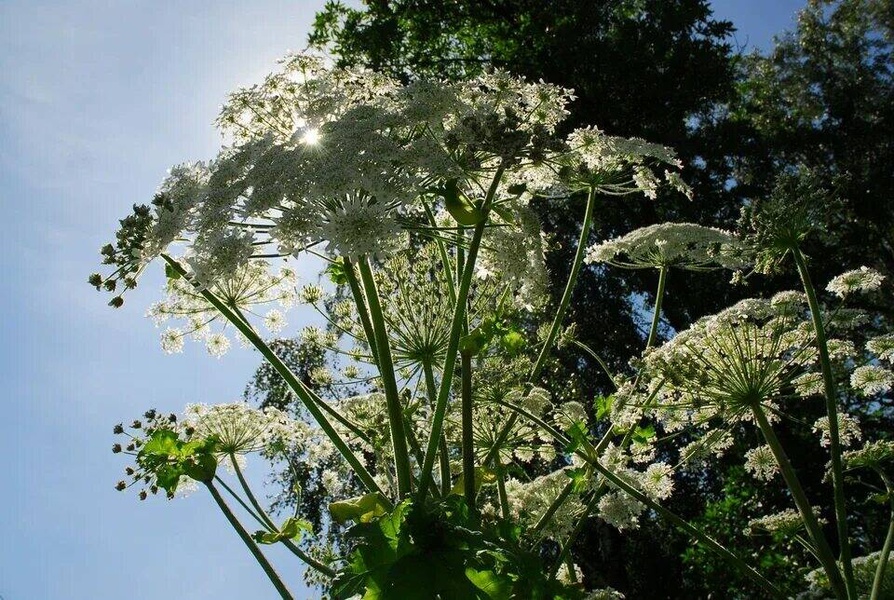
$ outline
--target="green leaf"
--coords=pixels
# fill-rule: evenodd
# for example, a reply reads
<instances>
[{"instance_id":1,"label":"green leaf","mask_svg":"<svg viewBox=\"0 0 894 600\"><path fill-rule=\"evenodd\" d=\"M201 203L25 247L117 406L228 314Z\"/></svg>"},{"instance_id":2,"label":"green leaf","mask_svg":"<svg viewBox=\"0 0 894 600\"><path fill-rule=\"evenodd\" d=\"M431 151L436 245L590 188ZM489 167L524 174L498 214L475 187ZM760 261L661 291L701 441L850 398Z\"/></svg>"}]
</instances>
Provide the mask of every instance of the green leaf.
<instances>
[{"instance_id":1,"label":"green leaf","mask_svg":"<svg viewBox=\"0 0 894 600\"><path fill-rule=\"evenodd\" d=\"M186 460L182 460L182 465L183 473L193 479L200 482L208 482L214 479L218 462L215 456L210 453L203 452L198 453Z\"/></svg>"},{"instance_id":2,"label":"green leaf","mask_svg":"<svg viewBox=\"0 0 894 600\"><path fill-rule=\"evenodd\" d=\"M633 441L640 444L647 444L656 434L655 429L653 425L649 425L645 427L637 426L632 435Z\"/></svg>"},{"instance_id":3,"label":"green leaf","mask_svg":"<svg viewBox=\"0 0 894 600\"><path fill-rule=\"evenodd\" d=\"M583 444L586 439L588 434L586 426L583 422L576 422L566 429L565 433L570 441L563 449L565 453L571 453L575 451Z\"/></svg>"},{"instance_id":4,"label":"green leaf","mask_svg":"<svg viewBox=\"0 0 894 600\"><path fill-rule=\"evenodd\" d=\"M300 538L304 531L312 532L312 526L308 521L295 518L288 518L280 527L278 532L273 532L257 531L253 536L256 542L263 544L275 544L287 539Z\"/></svg>"},{"instance_id":5,"label":"green leaf","mask_svg":"<svg viewBox=\"0 0 894 600\"><path fill-rule=\"evenodd\" d=\"M168 280L175 280L180 278L181 274L171 265L166 263L165 266L165 274Z\"/></svg>"},{"instance_id":6,"label":"green leaf","mask_svg":"<svg viewBox=\"0 0 894 600\"><path fill-rule=\"evenodd\" d=\"M388 502L380 493L371 493L362 496L341 501L334 502L329 505L330 512L333 518L337 523L343 524L351 519L359 523L369 523L373 518L387 514Z\"/></svg>"},{"instance_id":7,"label":"green leaf","mask_svg":"<svg viewBox=\"0 0 894 600\"><path fill-rule=\"evenodd\" d=\"M473 585L484 593L486 598L493 600L508 600L510 596L510 591L511 587L508 581L504 578L489 570L483 570L479 571L470 567L465 569L466 576Z\"/></svg>"},{"instance_id":8,"label":"green leaf","mask_svg":"<svg viewBox=\"0 0 894 600\"><path fill-rule=\"evenodd\" d=\"M490 484L496 482L496 472L492 469L482 466L475 468L474 474L475 480L475 488L476 492L485 484ZM451 489L450 495L464 495L465 480L464 473L460 473L456 482Z\"/></svg>"},{"instance_id":9,"label":"green leaf","mask_svg":"<svg viewBox=\"0 0 894 600\"><path fill-rule=\"evenodd\" d=\"M342 259L338 258L327 266L324 272L333 283L337 285L345 285L348 283L348 279L345 266Z\"/></svg>"},{"instance_id":10,"label":"green leaf","mask_svg":"<svg viewBox=\"0 0 894 600\"><path fill-rule=\"evenodd\" d=\"M451 179L438 191L445 198L445 208L458 224L469 226L476 226L486 218L482 211L461 194L458 188L458 181L455 179Z\"/></svg>"},{"instance_id":11,"label":"green leaf","mask_svg":"<svg viewBox=\"0 0 894 600\"><path fill-rule=\"evenodd\" d=\"M598 420L604 418L611 410L614 399L614 396L598 396L595 401L594 404L596 412L596 419Z\"/></svg>"}]
</instances>

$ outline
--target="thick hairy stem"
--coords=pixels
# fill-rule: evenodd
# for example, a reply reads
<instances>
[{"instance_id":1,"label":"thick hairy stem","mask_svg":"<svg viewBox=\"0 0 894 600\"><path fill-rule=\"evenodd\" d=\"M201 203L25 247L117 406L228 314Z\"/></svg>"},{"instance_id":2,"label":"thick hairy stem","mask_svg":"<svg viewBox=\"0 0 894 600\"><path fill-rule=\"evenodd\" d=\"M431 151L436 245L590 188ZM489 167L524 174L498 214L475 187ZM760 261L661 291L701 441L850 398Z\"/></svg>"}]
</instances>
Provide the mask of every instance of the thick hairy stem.
<instances>
[{"instance_id":1,"label":"thick hairy stem","mask_svg":"<svg viewBox=\"0 0 894 600\"><path fill-rule=\"evenodd\" d=\"M461 352L461 412L462 434L462 457L463 467L464 495L467 506L472 513L476 513L475 465L474 450L472 389L472 355L468 352Z\"/></svg>"},{"instance_id":2,"label":"thick hairy stem","mask_svg":"<svg viewBox=\"0 0 894 600\"><path fill-rule=\"evenodd\" d=\"M397 480L399 497L404 498L410 494L412 485L412 476L402 409L394 369L393 361L384 316L380 302L377 287L372 270L368 262L364 260L357 263L366 297L376 342L377 363L384 387Z\"/></svg>"},{"instance_id":3,"label":"thick hairy stem","mask_svg":"<svg viewBox=\"0 0 894 600\"><path fill-rule=\"evenodd\" d=\"M268 528L274 531L279 530L264 509L257 500L250 488L238 464L235 454L230 453L229 457L238 480L249 501L257 513Z\"/></svg>"},{"instance_id":4,"label":"thick hairy stem","mask_svg":"<svg viewBox=\"0 0 894 600\"><path fill-rule=\"evenodd\" d=\"M239 466L234 454L230 454L230 459L233 465L234 470L238 480L249 501L266 527L274 532L279 532L278 528L260 504L253 493ZM307 554L290 540L285 539L281 542L294 554L301 560L316 570L330 577L335 577L335 571Z\"/></svg>"},{"instance_id":5,"label":"thick hairy stem","mask_svg":"<svg viewBox=\"0 0 894 600\"><path fill-rule=\"evenodd\" d=\"M668 268L667 266L662 266L659 271L659 279L654 308L654 312L650 330L646 345L646 349L653 347L657 341L658 329L660 318L663 298L665 290Z\"/></svg>"},{"instance_id":6,"label":"thick hairy stem","mask_svg":"<svg viewBox=\"0 0 894 600\"><path fill-rule=\"evenodd\" d=\"M434 462L438 452L438 448L454 373L460 340L466 320L466 308L476 260L492 203L504 171L503 167L498 167L481 207L482 221L475 226L468 250L457 295L443 368L441 382L432 422L432 427L426 450L425 459L421 472L418 494L420 500L424 499L431 481Z\"/></svg>"},{"instance_id":7,"label":"thick hairy stem","mask_svg":"<svg viewBox=\"0 0 894 600\"><path fill-rule=\"evenodd\" d=\"M456 290L453 275L453 271L451 263L444 240L439 235L436 238L443 271L443 275L447 289L449 298L451 302L456 302ZM431 209L424 201L422 204L430 223L433 228L437 226L435 217Z\"/></svg>"},{"instance_id":8,"label":"thick hairy stem","mask_svg":"<svg viewBox=\"0 0 894 600\"><path fill-rule=\"evenodd\" d=\"M293 597L279 576L270 562L268 561L250 535L244 528L226 503L224 499L211 481L205 482L205 484L228 521L235 530L261 567L272 583L283 600L292 600Z\"/></svg>"},{"instance_id":9,"label":"thick hairy stem","mask_svg":"<svg viewBox=\"0 0 894 600\"><path fill-rule=\"evenodd\" d=\"M527 380L533 384L540 375L557 337L567 311L579 273L582 267L591 228L596 194L596 188L592 186L589 192L583 221L575 255L562 297L538 356L528 376ZM518 417L513 413L498 435L495 443L491 450L485 458L483 464L490 464L496 457L496 453L505 440Z\"/></svg>"},{"instance_id":10,"label":"thick hairy stem","mask_svg":"<svg viewBox=\"0 0 894 600\"><path fill-rule=\"evenodd\" d=\"M816 554L828 576L834 592L838 598L844 599L848 598L847 590L832 551L817 519L813 512L811 505L791 464L780 442L759 403L753 403L751 408L754 418L774 456L798 510L802 521L814 546Z\"/></svg>"},{"instance_id":11,"label":"thick hairy stem","mask_svg":"<svg viewBox=\"0 0 894 600\"><path fill-rule=\"evenodd\" d=\"M844 576L849 598L853 600L857 599L852 563L847 521L847 514L844 489L844 482L838 421L836 385L832 370L824 324L815 289L811 281L805 258L798 247L794 247L792 252L809 304L824 384L827 417L829 421L829 430L831 465L836 522L840 551L840 560L844 568Z\"/></svg>"},{"instance_id":12,"label":"thick hairy stem","mask_svg":"<svg viewBox=\"0 0 894 600\"><path fill-rule=\"evenodd\" d=\"M235 313L223 302L207 289L199 290L205 299L215 307L228 321L232 323L261 354L283 379L300 400L316 422L370 492L382 492L372 476L344 441L325 416L320 406L326 403L317 402L311 392L268 345L262 339L247 322ZM181 276L186 277L187 273L179 263L168 255L162 254L162 258Z\"/></svg>"}]
</instances>

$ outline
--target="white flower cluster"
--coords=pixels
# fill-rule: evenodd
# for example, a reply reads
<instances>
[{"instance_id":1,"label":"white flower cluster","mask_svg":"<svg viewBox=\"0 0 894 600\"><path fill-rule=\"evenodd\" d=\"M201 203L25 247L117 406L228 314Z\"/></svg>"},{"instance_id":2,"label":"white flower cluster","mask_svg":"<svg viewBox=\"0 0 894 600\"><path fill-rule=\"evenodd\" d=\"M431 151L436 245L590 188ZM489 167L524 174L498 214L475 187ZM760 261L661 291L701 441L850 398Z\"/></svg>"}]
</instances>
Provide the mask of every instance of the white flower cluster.
<instances>
[{"instance_id":1,"label":"white flower cluster","mask_svg":"<svg viewBox=\"0 0 894 600\"><path fill-rule=\"evenodd\" d=\"M512 478L506 481L506 492L512 514L528 527L533 526L552 504L570 480L564 468L524 483ZM585 507L577 495L572 495L547 524L543 530L543 535L559 540L565 540L582 513Z\"/></svg>"},{"instance_id":2,"label":"white flower cluster","mask_svg":"<svg viewBox=\"0 0 894 600\"><path fill-rule=\"evenodd\" d=\"M662 223L641 228L619 237L594 245L588 249L586 259L588 263L605 262L617 267L633 269L671 267L697 271L705 271L720 268L739 268L745 265L738 256L739 245L733 234L722 230L689 223Z\"/></svg>"},{"instance_id":3,"label":"white flower cluster","mask_svg":"<svg viewBox=\"0 0 894 600\"><path fill-rule=\"evenodd\" d=\"M880 288L885 277L873 269L864 266L857 269L846 272L832 279L827 286L826 290L842 298L858 292L865 292L874 291Z\"/></svg>"},{"instance_id":4,"label":"white flower cluster","mask_svg":"<svg viewBox=\"0 0 894 600\"><path fill-rule=\"evenodd\" d=\"M879 440L871 442L867 442L861 448L847 451L842 454L842 460L847 469L866 468L877 468L890 461L894 461L894 441L888 440Z\"/></svg>"},{"instance_id":5,"label":"white flower cluster","mask_svg":"<svg viewBox=\"0 0 894 600\"><path fill-rule=\"evenodd\" d=\"M502 286L507 286L515 292L513 296L519 306L528 310L538 307L546 301L548 280L544 254L545 245L539 220L533 210L519 205L510 211L502 211L514 217L510 222L497 222L486 231L476 266L476 277L494 280Z\"/></svg>"},{"instance_id":6,"label":"white flower cluster","mask_svg":"<svg viewBox=\"0 0 894 600\"><path fill-rule=\"evenodd\" d=\"M840 411L837 415L839 439L842 446L847 447L862 439L862 433L856 418ZM831 443L831 439L829 429L829 416L819 417L813 427L813 432L820 435L820 445L823 447L829 447Z\"/></svg>"},{"instance_id":7,"label":"white flower cluster","mask_svg":"<svg viewBox=\"0 0 894 600\"><path fill-rule=\"evenodd\" d=\"M606 194L655 193L659 182L650 169L655 162L680 166L671 150L639 140L607 136L594 128L577 129L564 141L555 139L556 126L565 118L572 91L541 82L531 83L498 70L464 82L418 81L406 85L363 69L328 68L321 57L294 54L281 61L281 68L259 84L234 92L222 110L217 125L236 142L209 162L175 166L161 185L151 207L141 207L122 229L123 245L102 250L110 263L124 265L120 276L133 286L144 265L177 241L186 242L194 280L207 287L231 275L252 259L296 255L309 249L352 258L387 256L406 243L405 229L424 229L417 218L424 204L436 213L446 199L435 192L450 185L473 204L479 201L498 171L503 173L503 188L493 200L496 208L551 187L564 186L567 192L594 187ZM504 266L499 259L509 257L517 262L513 274L525 267L540 272L542 242L529 217L522 215L518 221L503 223L513 233L526 232L513 241L492 233L490 272ZM667 185L689 192L677 174L666 174ZM512 257L508 243L524 245L523 259ZM97 276L96 287L116 285Z\"/></svg>"},{"instance_id":8,"label":"white flower cluster","mask_svg":"<svg viewBox=\"0 0 894 600\"><path fill-rule=\"evenodd\" d=\"M866 598L870 597L877 567L881 557L881 551L877 551L867 555L855 558L852 561L856 591L859 597ZM798 600L824 600L831 597L831 587L827 575L823 569L817 569L808 573L805 578L809 586L807 591L797 596ZM888 562L885 569L884 577L881 583L878 598L890 598L894 592L894 553L890 553L887 558Z\"/></svg>"},{"instance_id":9,"label":"white flower cluster","mask_svg":"<svg viewBox=\"0 0 894 600\"><path fill-rule=\"evenodd\" d=\"M884 361L890 364L894 364L894 334L889 333L870 339L866 344L866 349L874 354L880 361Z\"/></svg>"},{"instance_id":10,"label":"white flower cluster","mask_svg":"<svg viewBox=\"0 0 894 600\"><path fill-rule=\"evenodd\" d=\"M688 424L707 425L713 418L728 423L751 419L751 411L756 403L767 409L772 409L793 378L810 366L815 359L810 326L802 307L778 300L747 299L717 314L700 320L662 346L649 352L644 359L644 390L638 393L635 400L643 406L648 398L655 398L654 412L667 431L678 430ZM776 418L772 410L766 410L769 420Z\"/></svg>"},{"instance_id":11,"label":"white flower cluster","mask_svg":"<svg viewBox=\"0 0 894 600\"><path fill-rule=\"evenodd\" d=\"M787 509L780 512L754 519L749 522L749 528L751 532L760 531L764 531L775 534L780 534L786 536L792 536L800 532L803 528L803 523L800 513L793 509ZM815 515L820 512L819 507L811 507ZM821 523L826 523L825 519L820 518L816 519Z\"/></svg>"},{"instance_id":12,"label":"white flower cluster","mask_svg":"<svg viewBox=\"0 0 894 600\"><path fill-rule=\"evenodd\" d=\"M763 481L771 481L779 471L778 464L768 444L751 449L745 453L746 458L745 469L757 479Z\"/></svg>"},{"instance_id":13,"label":"white flower cluster","mask_svg":"<svg viewBox=\"0 0 894 600\"><path fill-rule=\"evenodd\" d=\"M275 453L305 442L307 435L307 425L294 420L284 413L274 408L254 409L244 402L229 403L212 405L202 404L189 404L185 407L183 419L184 426L190 429L192 439L200 439L214 437L217 441L217 447L222 455L239 455L257 452Z\"/></svg>"},{"instance_id":14,"label":"white flower cluster","mask_svg":"<svg viewBox=\"0 0 894 600\"><path fill-rule=\"evenodd\" d=\"M851 387L860 393L867 396L872 396L890 391L894 385L894 372L879 366L873 365L865 365L855 369L851 375L850 380Z\"/></svg>"},{"instance_id":15,"label":"white flower cluster","mask_svg":"<svg viewBox=\"0 0 894 600\"><path fill-rule=\"evenodd\" d=\"M183 321L182 327L169 327L161 335L162 348L167 353L178 353L183 350L185 337L190 336L197 341L204 341L207 349L213 356L220 357L230 348L230 340L220 331L216 331L212 325L224 323L219 310L208 302L192 283L192 274L186 277L168 278L165 299L151 306L147 313L158 326L172 319ZM292 307L296 294L295 285L296 275L290 268L283 268L275 275L261 263L251 262L241 266L229 276L214 283L210 290L230 307L242 312L244 317L259 316L256 310L275 303L285 309ZM285 315L277 309L267 309L262 322L274 334L279 333L286 325Z\"/></svg>"}]
</instances>

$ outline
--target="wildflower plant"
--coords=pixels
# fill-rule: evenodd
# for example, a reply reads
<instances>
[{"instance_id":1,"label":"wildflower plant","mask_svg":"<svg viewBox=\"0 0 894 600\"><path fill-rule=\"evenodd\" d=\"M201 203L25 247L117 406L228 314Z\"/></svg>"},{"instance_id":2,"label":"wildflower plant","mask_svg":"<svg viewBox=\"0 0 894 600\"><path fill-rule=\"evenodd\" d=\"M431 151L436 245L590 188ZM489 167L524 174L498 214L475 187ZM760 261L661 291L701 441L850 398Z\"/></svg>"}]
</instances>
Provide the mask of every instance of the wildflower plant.
<instances>
[{"instance_id":1,"label":"wildflower plant","mask_svg":"<svg viewBox=\"0 0 894 600\"><path fill-rule=\"evenodd\" d=\"M587 589L571 552L587 520L595 516L622 531L637 528L646 511L666 519L743 573L761 593L781 598L782 592L747 561L662 505L673 493L675 471L732 448L732 427L755 425L764 442L745 453L746 468L763 481L785 480L797 509L756 519L753 528L802 536L838 598L856 598L841 489L844 469L874 468L888 459L883 442L863 439L857 416L838 411L838 383L873 398L891 391L891 333L855 341L846 338L860 314L821 308L798 246L808 233L809 209L787 226L784 211L750 206L745 236L688 223L657 224L591 247L592 218L601 203L655 197L662 186L690 196L672 150L642 140L609 136L591 126L558 135L572 91L496 71L458 83L420 80L405 84L367 70L331 68L319 56L289 55L265 81L232 94L217 120L228 142L212 161L174 166L149 205L136 207L101 253L111 272L88 279L118 308L150 263L162 263L168 278L166 297L148 311L159 324L176 321L161 334L164 351L180 352L187 336L202 340L214 356L224 353L233 338L260 351L266 374L301 407L191 404L180 419L150 412L128 429L115 427L127 439L113 449L135 456L118 488L145 485L140 498L162 490L170 497L191 483L205 487L283 598L293 597L260 547L281 543L310 568L310 580L335 598L617 598L615 591ZM560 341L598 359L598 352L576 341L565 323L579 271L594 262L661 271L651 329L635 371L609 374L618 390L594 403L544 382L544 367ZM763 271L792 254L805 289L741 302L658 345L657 328L669 269L744 269L750 256ZM773 428L796 397L825 395L828 412L816 422L817 448L829 450L841 555L836 557ZM554 307L548 301L544 235L529 202L536 196L556 203L577 192L587 196L578 245L561 298ZM329 502L329 516L304 514L300 499L292 516L277 524L242 476L242 462L255 453L311 483L304 492ZM827 289L846 299L858 291L877 292L882 276L863 269L835 279ZM304 327L298 340L277 340L297 302L313 307L324 325ZM331 285L297 284L295 265L311 256L324 260ZM229 506L225 494L261 527L252 535ZM694 431L687 446L674 449L677 431ZM887 564L892 532L877 564Z\"/></svg>"}]
</instances>

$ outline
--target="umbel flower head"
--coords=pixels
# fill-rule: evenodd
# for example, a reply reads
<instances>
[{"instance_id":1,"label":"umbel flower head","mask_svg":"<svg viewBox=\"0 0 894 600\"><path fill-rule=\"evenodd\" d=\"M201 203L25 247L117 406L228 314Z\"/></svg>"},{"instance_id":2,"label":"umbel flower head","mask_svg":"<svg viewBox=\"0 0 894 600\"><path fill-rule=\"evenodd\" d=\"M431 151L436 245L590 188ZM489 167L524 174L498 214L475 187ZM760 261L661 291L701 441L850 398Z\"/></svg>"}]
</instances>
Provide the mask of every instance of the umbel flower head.
<instances>
[{"instance_id":1,"label":"umbel flower head","mask_svg":"<svg viewBox=\"0 0 894 600\"><path fill-rule=\"evenodd\" d=\"M663 223L638 229L627 234L590 247L585 258L588 263L604 262L617 267L632 269L671 267L694 271L706 271L721 268L738 268L744 265L737 256L739 244L733 234L722 230L689 223Z\"/></svg>"},{"instance_id":2,"label":"umbel flower head","mask_svg":"<svg viewBox=\"0 0 894 600\"><path fill-rule=\"evenodd\" d=\"M739 221L739 233L753 258L756 271L767 274L777 270L788 253L802 244L810 234L823 228L830 215L834 213L837 201L830 191L823 187L818 176L802 165L797 172L780 175L768 199L753 200L744 206Z\"/></svg>"},{"instance_id":3,"label":"umbel flower head","mask_svg":"<svg viewBox=\"0 0 894 600\"><path fill-rule=\"evenodd\" d=\"M161 185L151 206L135 206L133 215L123 220L115 242L102 249L104 263L115 268L110 275L93 274L88 281L98 289L116 293L112 305L122 305L121 289L134 287L145 266L175 243L185 245L195 284L208 289L252 262L313 252L335 257L384 259L408 245L406 230L429 230L417 217L423 207L435 215L450 200L480 203L496 174L503 173L503 184L493 200L494 214L508 214L507 202L529 197L541 187L562 187L568 192L592 188L606 194L655 193L659 180L650 170L658 163L679 166L671 150L642 141L607 136L593 128L578 129L562 141L555 136L556 127L565 117L572 91L541 82L528 82L498 70L464 82L417 81L407 85L363 69L328 68L320 57L297 55L282 60L280 69L257 85L234 92L223 109L217 124L235 144L225 147L213 161L175 166ZM538 267L541 241L528 235L510 241L524 245L527 266ZM689 191L675 173L666 174L667 185ZM431 191L449 189L456 194L438 195Z\"/></svg>"},{"instance_id":4,"label":"umbel flower head","mask_svg":"<svg viewBox=\"0 0 894 600\"><path fill-rule=\"evenodd\" d=\"M679 428L687 421L702 423L714 418L729 422L750 419L751 407L758 405L772 408L795 377L801 374L815 359L803 304L791 300L793 295L783 293L783 301L755 299L744 300L716 315L702 319L661 347L647 354L645 360L646 387L657 400L657 414L669 429Z\"/></svg>"},{"instance_id":5,"label":"umbel flower head","mask_svg":"<svg viewBox=\"0 0 894 600\"><path fill-rule=\"evenodd\" d=\"M222 322L219 311L205 298L195 284L194 274L190 273L185 277L168 277L165 299L151 306L147 313L159 326L172 320L181 321L180 326L167 328L161 335L162 349L168 353L181 352L187 335L204 342L210 354L219 357L230 347L230 341L222 332L213 330L214 324ZM260 317L259 310L265 310L264 325L275 334L285 326L285 319L281 312L268 308L275 303L284 308L290 308L297 294L295 287L296 275L290 268L281 268L278 273L272 273L262 262L252 262L239 267L230 276L218 280L210 287L211 291L229 307L238 310L247 318L252 316Z\"/></svg>"}]
</instances>

